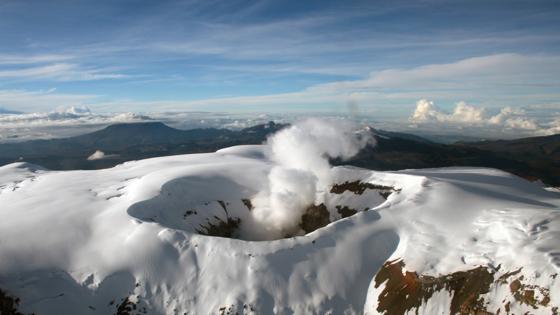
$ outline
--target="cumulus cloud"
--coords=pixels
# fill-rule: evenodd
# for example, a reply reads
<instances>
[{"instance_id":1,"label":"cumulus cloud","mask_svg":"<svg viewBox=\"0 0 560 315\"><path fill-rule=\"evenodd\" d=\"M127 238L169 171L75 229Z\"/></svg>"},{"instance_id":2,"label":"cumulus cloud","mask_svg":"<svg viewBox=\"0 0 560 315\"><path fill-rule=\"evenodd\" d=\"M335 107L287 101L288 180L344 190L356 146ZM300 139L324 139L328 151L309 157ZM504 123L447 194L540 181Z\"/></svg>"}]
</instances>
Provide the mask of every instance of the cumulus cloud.
<instances>
[{"instance_id":1,"label":"cumulus cloud","mask_svg":"<svg viewBox=\"0 0 560 315\"><path fill-rule=\"evenodd\" d=\"M261 191L253 201L255 208L253 212L254 218L268 229L268 235L280 235L296 230L303 213L307 207L315 203L318 193L327 190L331 183L331 166L328 158L339 158L346 159L353 156L369 143L373 141L368 132L358 132L356 126L348 122L316 119L310 119L295 124L278 132L267 141L267 155L274 164L268 177L269 183L267 189Z\"/></svg>"},{"instance_id":2,"label":"cumulus cloud","mask_svg":"<svg viewBox=\"0 0 560 315\"><path fill-rule=\"evenodd\" d=\"M433 102L425 99L420 99L416 104L416 108L410 119L413 122L425 122L433 120L440 121L439 117L442 113L435 106Z\"/></svg>"},{"instance_id":3,"label":"cumulus cloud","mask_svg":"<svg viewBox=\"0 0 560 315\"><path fill-rule=\"evenodd\" d=\"M415 110L408 120L414 123L441 123L465 125L493 126L510 129L533 130L539 130L540 128L534 120L525 116L525 112L521 109L516 109L509 107L502 108L499 113L493 116L487 115L485 109L466 104L465 102L457 102L454 109L451 113L447 113L436 107L433 102L425 99L417 101Z\"/></svg>"},{"instance_id":4,"label":"cumulus cloud","mask_svg":"<svg viewBox=\"0 0 560 315\"><path fill-rule=\"evenodd\" d=\"M524 110L520 109L515 109L510 107L506 107L501 109L500 113L496 115L489 118L488 121L491 124L498 125L502 125L507 128L516 129L535 130L540 129L536 122L532 119L525 117L526 114Z\"/></svg>"},{"instance_id":5,"label":"cumulus cloud","mask_svg":"<svg viewBox=\"0 0 560 315\"><path fill-rule=\"evenodd\" d=\"M416 104L416 108L409 120L416 123L429 122L448 122L471 123L481 123L484 119L484 109L480 109L462 102L457 103L452 113L449 114L444 112L434 105L434 103L425 99L421 99Z\"/></svg>"},{"instance_id":6,"label":"cumulus cloud","mask_svg":"<svg viewBox=\"0 0 560 315\"><path fill-rule=\"evenodd\" d=\"M560 117L558 117L548 124L548 128L546 129L545 134L556 134L560 133Z\"/></svg>"}]
</instances>

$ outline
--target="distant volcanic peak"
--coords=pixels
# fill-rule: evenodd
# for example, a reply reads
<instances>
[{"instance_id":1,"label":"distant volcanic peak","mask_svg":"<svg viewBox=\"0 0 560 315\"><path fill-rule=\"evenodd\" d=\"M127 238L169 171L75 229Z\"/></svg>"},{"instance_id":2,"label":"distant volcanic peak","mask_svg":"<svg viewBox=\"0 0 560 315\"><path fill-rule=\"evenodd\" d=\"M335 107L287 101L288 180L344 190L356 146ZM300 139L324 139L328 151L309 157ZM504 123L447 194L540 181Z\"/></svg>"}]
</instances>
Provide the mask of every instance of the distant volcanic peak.
<instances>
[{"instance_id":1,"label":"distant volcanic peak","mask_svg":"<svg viewBox=\"0 0 560 315\"><path fill-rule=\"evenodd\" d=\"M78 138L88 138L95 139L99 137L112 137L119 138L125 136L144 137L151 138L155 136L163 134L178 133L182 131L170 127L161 122L128 122L126 123L120 123L112 124L102 129L86 135L75 137Z\"/></svg>"},{"instance_id":2,"label":"distant volcanic peak","mask_svg":"<svg viewBox=\"0 0 560 315\"><path fill-rule=\"evenodd\" d=\"M148 122L133 122L121 123L111 124L104 129L108 130L112 130L133 129L131 130L140 129L164 129L175 130L175 129L168 126L162 122L156 121L152 121Z\"/></svg>"}]
</instances>

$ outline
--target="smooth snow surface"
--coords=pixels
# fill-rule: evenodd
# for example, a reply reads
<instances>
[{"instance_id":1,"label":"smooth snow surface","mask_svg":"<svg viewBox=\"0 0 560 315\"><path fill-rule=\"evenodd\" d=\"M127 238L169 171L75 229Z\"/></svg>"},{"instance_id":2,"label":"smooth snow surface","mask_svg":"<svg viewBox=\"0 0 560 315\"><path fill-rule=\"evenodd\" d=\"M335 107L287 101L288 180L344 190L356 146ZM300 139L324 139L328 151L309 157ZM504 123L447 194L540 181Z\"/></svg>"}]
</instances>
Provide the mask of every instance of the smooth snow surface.
<instances>
[{"instance_id":1,"label":"smooth snow surface","mask_svg":"<svg viewBox=\"0 0 560 315\"><path fill-rule=\"evenodd\" d=\"M268 177L272 164L260 146L243 146L221 150L215 153L164 157L126 163L110 169L91 171L49 171L30 164L18 163L0 167L0 288L21 299L20 312L39 314L113 314L125 297L150 314L217 314L223 308L245 313L266 314L374 314L378 291L371 283L378 269L388 259L403 258L408 269L427 274L437 275L481 266L501 266L502 270L515 270L521 267L523 275L534 283L550 287L551 305L560 305L560 282L550 276L560 270L560 193L549 191L507 173L484 168L454 168L381 172L345 167L334 168L330 175L335 183L357 180L401 188L384 202L366 194L352 199L348 192L326 202L345 200L354 207L371 209L332 223L307 235L272 241L255 242L200 235L191 221L185 219L187 211L218 213L220 200L239 213L245 211L240 228L247 234L259 229L241 200L251 198L269 184ZM420 308L425 315L446 308L451 297L443 291ZM496 290L488 300L499 303L504 292Z\"/></svg>"}]
</instances>

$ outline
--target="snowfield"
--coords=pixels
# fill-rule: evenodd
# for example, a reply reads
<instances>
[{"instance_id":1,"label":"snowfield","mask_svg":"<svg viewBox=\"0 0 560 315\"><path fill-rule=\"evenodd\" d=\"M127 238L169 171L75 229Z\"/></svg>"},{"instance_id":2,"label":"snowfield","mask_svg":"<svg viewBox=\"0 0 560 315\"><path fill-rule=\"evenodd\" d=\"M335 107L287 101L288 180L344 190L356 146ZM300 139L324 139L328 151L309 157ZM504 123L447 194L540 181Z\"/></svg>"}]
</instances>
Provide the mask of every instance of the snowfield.
<instances>
[{"instance_id":1,"label":"snowfield","mask_svg":"<svg viewBox=\"0 0 560 315\"><path fill-rule=\"evenodd\" d=\"M295 314L449 314L456 305L461 312L471 311L475 301L489 313L514 314L557 314L560 301L560 218L560 193L550 191L512 175L494 169L472 168L451 168L380 172L348 167L331 168L329 175L333 185L356 182L395 188L386 195L368 185L364 192L319 190L315 192L315 204L325 204L329 224L310 233L293 228L287 238L274 236L272 230L253 214L253 204L259 192L269 185L268 176L275 164L270 161L264 146L238 146L212 153L163 157L125 163L110 169L91 171L49 171L23 162L0 167L0 290L8 296L19 299L18 310L25 314ZM381 270L392 271L416 283L428 283L401 296L401 301L421 295L405 309L397 309L386 300L396 293L390 289L391 280L383 280ZM478 289L475 300L464 299L456 284L461 279L487 279L491 274L487 288ZM354 215L343 215L342 206L355 211ZM213 232L226 233L231 237L210 236Z\"/></svg>"}]
</instances>

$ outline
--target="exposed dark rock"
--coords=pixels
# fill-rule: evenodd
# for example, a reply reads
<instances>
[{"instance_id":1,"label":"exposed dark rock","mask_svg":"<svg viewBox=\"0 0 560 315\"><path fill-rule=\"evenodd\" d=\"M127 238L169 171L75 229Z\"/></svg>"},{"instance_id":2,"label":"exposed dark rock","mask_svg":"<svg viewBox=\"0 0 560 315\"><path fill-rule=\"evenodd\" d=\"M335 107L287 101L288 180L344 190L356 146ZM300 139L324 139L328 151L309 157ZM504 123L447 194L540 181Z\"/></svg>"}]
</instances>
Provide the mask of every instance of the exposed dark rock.
<instances>
[{"instance_id":1,"label":"exposed dark rock","mask_svg":"<svg viewBox=\"0 0 560 315\"><path fill-rule=\"evenodd\" d=\"M255 314L255 310L253 306L250 304L242 304L244 305L239 304L239 305L232 304L227 306L223 306L218 309L218 314L221 315L232 315L251 314Z\"/></svg>"},{"instance_id":2,"label":"exposed dark rock","mask_svg":"<svg viewBox=\"0 0 560 315\"><path fill-rule=\"evenodd\" d=\"M20 299L9 295L5 292L0 289L0 315L25 315L17 310L19 305Z\"/></svg>"},{"instance_id":3,"label":"exposed dark rock","mask_svg":"<svg viewBox=\"0 0 560 315\"><path fill-rule=\"evenodd\" d=\"M128 297L123 300L123 302L118 306L117 310L116 315L132 315L133 310L137 309L136 308L136 304L130 301Z\"/></svg>"},{"instance_id":4,"label":"exposed dark rock","mask_svg":"<svg viewBox=\"0 0 560 315\"><path fill-rule=\"evenodd\" d=\"M337 212L342 216L340 217L345 218L353 215L357 213L357 210L350 208L347 206L342 206L338 205L336 206Z\"/></svg>"},{"instance_id":5,"label":"exposed dark rock","mask_svg":"<svg viewBox=\"0 0 560 315\"><path fill-rule=\"evenodd\" d=\"M325 205L321 203L322 204L316 205L312 205L308 207L302 216L301 221L299 227L307 233L309 233L327 225L330 223L330 215Z\"/></svg>"},{"instance_id":6,"label":"exposed dark rock","mask_svg":"<svg viewBox=\"0 0 560 315\"><path fill-rule=\"evenodd\" d=\"M221 200L217 200L218 204L222 207L226 214L227 216L228 214L227 206L225 202Z\"/></svg>"},{"instance_id":7,"label":"exposed dark rock","mask_svg":"<svg viewBox=\"0 0 560 315\"><path fill-rule=\"evenodd\" d=\"M197 211L198 210L193 210L195 209L191 210L188 210L184 213L183 218L186 219L188 219L186 218L192 215L196 215L198 214Z\"/></svg>"},{"instance_id":8,"label":"exposed dark rock","mask_svg":"<svg viewBox=\"0 0 560 315\"><path fill-rule=\"evenodd\" d=\"M519 303L528 305L535 309L537 309L539 305L542 306L547 306L550 302L550 290L536 285L526 284L522 282L524 278L522 275L510 283L510 289L513 296ZM535 293L537 291L540 293L541 299L538 298Z\"/></svg>"},{"instance_id":9,"label":"exposed dark rock","mask_svg":"<svg viewBox=\"0 0 560 315\"><path fill-rule=\"evenodd\" d=\"M214 236L232 238L237 238L238 236L237 234L239 226L241 222L241 218L234 218L228 217L225 221L215 215L216 223L209 222L207 225L202 225L201 228L196 230L199 234L210 236Z\"/></svg>"},{"instance_id":10,"label":"exposed dark rock","mask_svg":"<svg viewBox=\"0 0 560 315\"><path fill-rule=\"evenodd\" d=\"M249 210L250 211L252 211L254 208L250 199L241 199L243 203Z\"/></svg>"},{"instance_id":11,"label":"exposed dark rock","mask_svg":"<svg viewBox=\"0 0 560 315\"><path fill-rule=\"evenodd\" d=\"M465 271L461 271L437 277L425 275L420 275L415 272L407 271L403 260L393 260L385 263L375 276L375 288L379 287L385 282L384 290L379 294L377 311L386 314L402 315L410 311L414 311L418 314L419 307L430 299L435 293L443 290L449 292L452 296L449 314L499 314L500 310L490 310L486 308L489 301L485 301L484 295L490 291L492 287L503 285L509 285L511 297L502 301L504 310L508 315L514 303L530 305L534 310L541 306L549 306L550 300L550 290L536 285L523 284L523 275L513 280L509 279L521 272L521 269L506 273L495 279L495 275L499 268L495 269L481 266ZM557 312L557 307L551 307L552 313ZM540 300L535 293L538 289Z\"/></svg>"},{"instance_id":12,"label":"exposed dark rock","mask_svg":"<svg viewBox=\"0 0 560 315\"><path fill-rule=\"evenodd\" d=\"M438 277L419 275L415 272L406 271L404 262L400 260L386 262L375 277L375 288L379 287L382 283L386 283L383 291L379 296L377 311L387 314L403 314L416 308L416 314L421 305L432 297L435 292L446 290L453 293L450 310L450 314L488 314L484 307L484 301L480 296L488 292L494 279L493 272L484 267L479 267L472 269Z\"/></svg>"},{"instance_id":13,"label":"exposed dark rock","mask_svg":"<svg viewBox=\"0 0 560 315\"><path fill-rule=\"evenodd\" d=\"M393 187L374 184L363 182L357 180L352 182L348 181L341 184L334 184L331 188L330 192L336 194L341 194L347 191L352 192L357 195L362 195L365 191L369 189L377 191L380 195L386 199L391 193L400 191L400 189L396 189Z\"/></svg>"},{"instance_id":14,"label":"exposed dark rock","mask_svg":"<svg viewBox=\"0 0 560 315\"><path fill-rule=\"evenodd\" d=\"M226 220L223 219L217 216L214 216L215 222L209 222L205 225L201 225L200 228L195 230L200 234L210 236L214 236L230 238L239 238L238 229L241 222L241 218L236 218L230 217L227 208L228 203L221 200L217 200L218 203L224 211L226 215Z\"/></svg>"}]
</instances>

